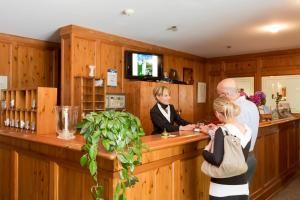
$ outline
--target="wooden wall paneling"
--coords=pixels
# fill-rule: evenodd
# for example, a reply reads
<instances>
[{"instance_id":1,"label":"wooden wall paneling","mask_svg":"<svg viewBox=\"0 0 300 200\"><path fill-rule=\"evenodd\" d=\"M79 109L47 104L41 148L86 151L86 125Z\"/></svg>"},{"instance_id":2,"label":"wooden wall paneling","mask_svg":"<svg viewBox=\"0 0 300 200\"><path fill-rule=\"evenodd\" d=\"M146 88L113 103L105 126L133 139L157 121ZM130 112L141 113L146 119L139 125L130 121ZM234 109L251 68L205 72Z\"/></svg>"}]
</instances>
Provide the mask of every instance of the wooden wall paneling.
<instances>
[{"instance_id":1,"label":"wooden wall paneling","mask_svg":"<svg viewBox=\"0 0 300 200\"><path fill-rule=\"evenodd\" d=\"M265 75L282 75L295 74L299 74L300 72L300 55L299 53L297 54L287 54L272 56L264 56L262 59L262 64L263 68L262 69L262 74Z\"/></svg>"},{"instance_id":2,"label":"wooden wall paneling","mask_svg":"<svg viewBox=\"0 0 300 200\"><path fill-rule=\"evenodd\" d=\"M61 105L71 105L71 60L72 49L71 48L71 37L64 36L61 40L61 48L63 49L61 52L61 86L60 90L62 95L61 96Z\"/></svg>"},{"instance_id":3,"label":"wooden wall paneling","mask_svg":"<svg viewBox=\"0 0 300 200\"><path fill-rule=\"evenodd\" d=\"M141 93L140 86L139 82L135 81L125 80L124 83L124 91L126 95L126 110L137 116L140 116L140 106L141 108L140 101ZM150 97L149 98L150 100Z\"/></svg>"},{"instance_id":4,"label":"wooden wall paneling","mask_svg":"<svg viewBox=\"0 0 300 200\"><path fill-rule=\"evenodd\" d=\"M8 43L4 41L2 42L0 39L0 58L1 56L0 63L0 75L5 76L11 77L12 67L12 44ZM6 86L10 87L11 81L8 77L8 85Z\"/></svg>"},{"instance_id":5,"label":"wooden wall paneling","mask_svg":"<svg viewBox=\"0 0 300 200\"><path fill-rule=\"evenodd\" d=\"M193 55L186 53L170 49L155 45L149 44L144 42L131 39L99 31L74 25L69 25L60 28L60 35L66 35L71 33L75 33L81 37L90 38L90 39L95 38L104 42L115 44L121 46L125 46L129 49L139 49L143 51L150 52L154 52L162 54L166 54L180 57L184 57L194 59L196 59L200 61L204 61L204 59L198 56Z\"/></svg>"},{"instance_id":6,"label":"wooden wall paneling","mask_svg":"<svg viewBox=\"0 0 300 200\"><path fill-rule=\"evenodd\" d=\"M225 73L227 77L245 76L253 75L256 71L256 60L255 59L253 60L232 61L225 61L224 64L224 73Z\"/></svg>"},{"instance_id":7,"label":"wooden wall paneling","mask_svg":"<svg viewBox=\"0 0 300 200\"><path fill-rule=\"evenodd\" d=\"M49 172L50 168L49 167L49 162L41 159L30 156L25 155L20 153L19 158L19 164L18 168L19 172L19 181L18 179L19 187L19 192L18 196L23 199L40 200L49 200L49 185L50 181Z\"/></svg>"},{"instance_id":8,"label":"wooden wall paneling","mask_svg":"<svg viewBox=\"0 0 300 200\"><path fill-rule=\"evenodd\" d=\"M177 71L177 76L179 80L183 80L183 67L185 63L185 58L180 57L176 57L175 60L175 68Z\"/></svg>"},{"instance_id":9,"label":"wooden wall paneling","mask_svg":"<svg viewBox=\"0 0 300 200\"><path fill-rule=\"evenodd\" d=\"M0 33L0 45L1 47L0 52L1 62L0 73L3 73L8 76L9 88L31 87L44 86L57 86L57 82L58 56L59 45L55 43L48 42L26 38ZM9 47L9 51L7 51L6 47Z\"/></svg>"},{"instance_id":10,"label":"wooden wall paneling","mask_svg":"<svg viewBox=\"0 0 300 200\"><path fill-rule=\"evenodd\" d=\"M213 117L214 117L213 107L213 103L214 99L218 97L218 95L216 89L218 84L223 78L220 76L210 76L208 82L208 95L207 100L208 98L207 107L209 108L207 114L209 118ZM209 120L211 119L207 119Z\"/></svg>"},{"instance_id":11,"label":"wooden wall paneling","mask_svg":"<svg viewBox=\"0 0 300 200\"><path fill-rule=\"evenodd\" d=\"M1 179L0 184L0 199L12 199L12 195L13 196L11 192L14 191L13 188L13 183L14 177L11 175L13 174L12 171L13 170L12 166L12 162L11 151L8 149L1 148L0 151L0 158L1 162L0 169L0 175Z\"/></svg>"},{"instance_id":12,"label":"wooden wall paneling","mask_svg":"<svg viewBox=\"0 0 300 200\"><path fill-rule=\"evenodd\" d=\"M89 74L89 64L96 65L96 40L91 40L84 38L82 38L75 36L74 39L71 49L72 47L74 51L72 55L73 64L72 67L72 72L74 76L88 76Z\"/></svg>"},{"instance_id":13,"label":"wooden wall paneling","mask_svg":"<svg viewBox=\"0 0 300 200\"><path fill-rule=\"evenodd\" d=\"M194 83L193 85L194 89L193 94L194 100L193 98L194 104L194 112L193 110L194 118L194 122L199 121L205 117L205 112L206 108L205 107L206 103L197 103L197 86L198 82L206 82L205 79L205 69L203 64L200 64L194 61L191 61L192 63L194 74Z\"/></svg>"},{"instance_id":14,"label":"wooden wall paneling","mask_svg":"<svg viewBox=\"0 0 300 200\"><path fill-rule=\"evenodd\" d=\"M168 72L169 73L170 71L170 67L171 69L174 65L174 57L170 55L164 55L163 58L163 70L164 72Z\"/></svg>"},{"instance_id":15,"label":"wooden wall paneling","mask_svg":"<svg viewBox=\"0 0 300 200\"><path fill-rule=\"evenodd\" d=\"M18 73L14 75L18 80L18 88L25 87L44 86L48 86L52 85L53 81L53 76L51 68L54 66L52 62L53 56L52 51L45 49L34 48L25 46L20 46L19 44L18 49L18 67L17 65L18 70L12 73Z\"/></svg>"},{"instance_id":16,"label":"wooden wall paneling","mask_svg":"<svg viewBox=\"0 0 300 200\"><path fill-rule=\"evenodd\" d=\"M120 93L122 92L123 78L124 77L123 73L123 69L122 69L124 65L122 59L123 51L121 46L114 45L103 43L101 43L101 50L100 54L101 56L100 61L101 59L100 68L100 77L104 77L105 80L107 80L107 71L108 69L112 69L117 70L117 87L107 87L107 93Z\"/></svg>"},{"instance_id":17,"label":"wooden wall paneling","mask_svg":"<svg viewBox=\"0 0 300 200\"><path fill-rule=\"evenodd\" d=\"M179 90L178 91L178 108L181 113L181 117L186 120L192 123L194 122L194 89L193 85L178 85Z\"/></svg>"},{"instance_id":18,"label":"wooden wall paneling","mask_svg":"<svg viewBox=\"0 0 300 200\"><path fill-rule=\"evenodd\" d=\"M254 91L261 91L262 87L261 72L262 66L262 62L261 58L259 58L257 59L256 72L254 78Z\"/></svg>"}]
</instances>

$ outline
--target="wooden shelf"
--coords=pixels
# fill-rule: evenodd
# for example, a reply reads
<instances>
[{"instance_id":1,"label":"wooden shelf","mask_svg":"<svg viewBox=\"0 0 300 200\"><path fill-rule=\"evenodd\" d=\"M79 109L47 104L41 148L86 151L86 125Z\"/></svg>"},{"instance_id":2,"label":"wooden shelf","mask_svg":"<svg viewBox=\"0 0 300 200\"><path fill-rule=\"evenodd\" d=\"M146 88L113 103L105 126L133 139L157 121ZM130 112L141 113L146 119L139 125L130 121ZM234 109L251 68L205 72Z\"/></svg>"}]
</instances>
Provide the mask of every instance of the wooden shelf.
<instances>
[{"instance_id":1,"label":"wooden shelf","mask_svg":"<svg viewBox=\"0 0 300 200\"><path fill-rule=\"evenodd\" d=\"M78 76L80 77L75 77L75 85L74 83L76 93L74 101L74 105L79 107L79 119L80 121L82 117L90 112L103 111L105 110L105 98L106 90L105 81L103 81L103 85L101 86L96 86L95 83L96 79L97 80L101 78L96 78L84 77Z\"/></svg>"},{"instance_id":2,"label":"wooden shelf","mask_svg":"<svg viewBox=\"0 0 300 200\"><path fill-rule=\"evenodd\" d=\"M2 98L1 105L2 109L1 116L1 126L4 126L12 128L25 129L33 131L38 134L56 134L55 127L56 127L55 120L55 109L57 98L57 89L55 88L39 87L35 89L16 89L2 90Z\"/></svg>"}]
</instances>

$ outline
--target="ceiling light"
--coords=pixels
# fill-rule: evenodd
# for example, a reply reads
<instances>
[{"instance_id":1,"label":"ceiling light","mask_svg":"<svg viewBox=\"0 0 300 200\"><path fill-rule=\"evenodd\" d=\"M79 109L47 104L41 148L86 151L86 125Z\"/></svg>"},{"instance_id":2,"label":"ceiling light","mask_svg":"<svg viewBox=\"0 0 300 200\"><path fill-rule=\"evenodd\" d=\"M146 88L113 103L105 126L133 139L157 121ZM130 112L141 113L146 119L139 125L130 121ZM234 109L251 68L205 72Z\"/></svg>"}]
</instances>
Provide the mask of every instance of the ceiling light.
<instances>
[{"instance_id":1,"label":"ceiling light","mask_svg":"<svg viewBox=\"0 0 300 200\"><path fill-rule=\"evenodd\" d=\"M130 16L134 14L136 12L132 9L126 9L122 11L121 14L126 16Z\"/></svg>"},{"instance_id":2,"label":"ceiling light","mask_svg":"<svg viewBox=\"0 0 300 200\"><path fill-rule=\"evenodd\" d=\"M169 31L174 31L174 32L178 30L178 27L174 25L175 26L172 26L166 29Z\"/></svg>"},{"instance_id":3,"label":"ceiling light","mask_svg":"<svg viewBox=\"0 0 300 200\"><path fill-rule=\"evenodd\" d=\"M274 24L270 25L263 27L263 30L267 32L276 33L282 30L287 28L288 26L285 24Z\"/></svg>"}]
</instances>

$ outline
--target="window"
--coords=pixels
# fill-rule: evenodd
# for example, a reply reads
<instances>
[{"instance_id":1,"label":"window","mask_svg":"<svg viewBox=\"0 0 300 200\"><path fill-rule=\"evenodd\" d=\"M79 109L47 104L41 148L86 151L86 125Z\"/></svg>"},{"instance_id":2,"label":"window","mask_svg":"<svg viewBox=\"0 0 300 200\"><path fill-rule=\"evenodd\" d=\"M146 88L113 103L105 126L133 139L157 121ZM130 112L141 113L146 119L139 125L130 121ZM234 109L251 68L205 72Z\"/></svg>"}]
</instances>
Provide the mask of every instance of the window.
<instances>
[{"instance_id":1,"label":"window","mask_svg":"<svg viewBox=\"0 0 300 200\"><path fill-rule=\"evenodd\" d=\"M254 77L235 77L237 78L233 78L236 82L238 90L243 89L245 93L249 96L254 94Z\"/></svg>"},{"instance_id":2,"label":"window","mask_svg":"<svg viewBox=\"0 0 300 200\"><path fill-rule=\"evenodd\" d=\"M290 75L286 76L274 76L262 77L262 91L265 92L266 96L266 105L271 106L271 108L275 108L276 104L274 99L272 99L272 94L276 95L276 93L280 91L283 88L285 88L286 98L286 102L290 103L291 111L294 113L300 113L300 75Z\"/></svg>"}]
</instances>

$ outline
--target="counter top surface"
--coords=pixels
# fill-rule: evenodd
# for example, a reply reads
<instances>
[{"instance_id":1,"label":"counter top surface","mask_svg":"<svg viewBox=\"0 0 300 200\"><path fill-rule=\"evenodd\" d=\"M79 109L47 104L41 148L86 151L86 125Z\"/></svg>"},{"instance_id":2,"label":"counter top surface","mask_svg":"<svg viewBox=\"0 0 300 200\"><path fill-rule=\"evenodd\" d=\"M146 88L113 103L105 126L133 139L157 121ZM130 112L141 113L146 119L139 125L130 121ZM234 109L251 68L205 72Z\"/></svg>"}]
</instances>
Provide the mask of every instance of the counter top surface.
<instances>
[{"instance_id":1,"label":"counter top surface","mask_svg":"<svg viewBox=\"0 0 300 200\"><path fill-rule=\"evenodd\" d=\"M81 150L81 146L84 144L84 140L81 135L77 134L75 139L71 140L62 140L55 137L57 136L53 134L51 135L35 134L29 131L28 132L23 130L8 128L0 128L0 139L4 137L5 138L12 138L39 143L79 151ZM171 133L172 136L166 139L162 138L159 134L155 135L144 136L142 139L143 143L144 143L148 146L150 150L155 150L180 145L197 141L205 140L209 137L206 134L197 132L189 131L180 131L178 132ZM297 118L289 118L276 120L268 122L264 122L260 123L260 128L274 125L284 123L291 121L297 120ZM114 159L115 155L111 153L106 152L100 144L98 155L104 157L108 159Z\"/></svg>"}]
</instances>

